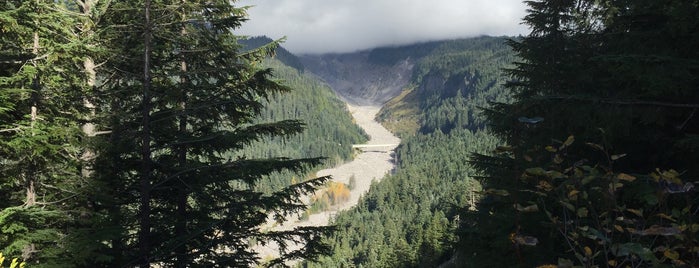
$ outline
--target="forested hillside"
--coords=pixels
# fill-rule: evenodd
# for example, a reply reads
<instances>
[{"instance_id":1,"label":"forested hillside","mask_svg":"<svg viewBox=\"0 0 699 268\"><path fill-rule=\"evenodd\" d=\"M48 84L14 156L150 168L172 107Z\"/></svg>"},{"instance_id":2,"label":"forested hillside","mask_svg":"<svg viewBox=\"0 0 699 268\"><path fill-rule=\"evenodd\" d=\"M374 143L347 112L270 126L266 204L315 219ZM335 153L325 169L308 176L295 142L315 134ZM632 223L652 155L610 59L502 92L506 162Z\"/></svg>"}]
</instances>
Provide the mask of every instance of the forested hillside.
<instances>
[{"instance_id":1,"label":"forested hillside","mask_svg":"<svg viewBox=\"0 0 699 268\"><path fill-rule=\"evenodd\" d=\"M581 1L527 1L530 11L523 21L533 30L529 36L511 39L483 38L446 42L447 47L432 43L415 46L377 49L373 57L376 63L391 64L412 55L417 57L411 83L403 93L387 103L380 120L406 138L396 153L399 161L397 173L374 185L357 208L337 216L338 233L328 237L334 254L309 267L338 266L355 267L664 267L695 267L699 265L697 237L699 200L695 186L697 177L699 122L696 116L699 78L699 5L692 1L627 1L609 2Z\"/></svg>"},{"instance_id":2,"label":"forested hillside","mask_svg":"<svg viewBox=\"0 0 699 268\"><path fill-rule=\"evenodd\" d=\"M503 140L502 146L491 154L476 156L472 160L484 174L483 183L487 194L476 212L462 215L462 234L456 262L473 267L699 267L699 214L699 196L695 187L699 173L699 119L695 114L699 108L699 19L699 3L695 1L580 1L527 1L530 11L523 21L531 28L531 35L508 42L519 58L507 72L511 79L506 88L513 98L512 102L494 104L486 113L491 132Z\"/></svg>"},{"instance_id":3,"label":"forested hillside","mask_svg":"<svg viewBox=\"0 0 699 268\"><path fill-rule=\"evenodd\" d=\"M431 133L438 129L447 134L453 129L464 128L474 130L483 128L485 123L479 107L485 107L492 101L505 102L510 98L502 86L505 79L501 70L513 62L514 55L506 44L504 38L482 37L443 42L435 44L376 50L390 55L401 54L411 57L428 53L417 62L412 72L412 82L401 95L387 103L379 116L381 122L400 135L426 134ZM380 58L377 54L374 58Z\"/></svg>"},{"instance_id":4,"label":"forested hillside","mask_svg":"<svg viewBox=\"0 0 699 268\"><path fill-rule=\"evenodd\" d=\"M523 23L531 33L517 37L479 37L384 47L350 53L295 56L267 37L246 38L237 34L249 13L234 0L4 0L0 5L0 264L4 256L17 259L29 267L244 267L284 265L300 259L302 267L699 267L699 2L695 0L529 0ZM359 179L347 172L347 183L328 183L329 176L314 178L316 169L350 160L356 152L350 145L367 141L367 135L355 125L342 100L374 111L383 106L376 119L403 139L392 155L389 148L379 152L387 172L350 210L323 214L335 227L309 220L304 228L287 219L310 211L306 198L318 198L313 209L326 207L330 200L348 200L349 188L367 189L371 175ZM385 139L364 147L368 150L395 146L396 138ZM261 260L255 245L277 245ZM361 163L376 167L376 157ZM324 184L329 189L313 197Z\"/></svg>"},{"instance_id":5,"label":"forested hillside","mask_svg":"<svg viewBox=\"0 0 699 268\"><path fill-rule=\"evenodd\" d=\"M280 83L293 89L286 94L274 96L264 103L264 108L256 122L277 121L289 119L297 119L303 121L306 128L304 132L287 137L264 138L239 151L236 156L244 156L254 158L283 157L299 158L318 157L326 158L323 164L315 168L320 168L333 166L349 160L353 157L352 144L359 144L365 142L367 138L365 133L353 121L345 105L328 86L314 77L300 72L294 67L286 65L274 57L263 61L264 68L272 68L274 77ZM268 177L269 181L260 184L258 189L268 192L288 186L293 180L297 182L304 179L307 174L295 174L286 172Z\"/></svg>"},{"instance_id":6,"label":"forested hillside","mask_svg":"<svg viewBox=\"0 0 699 268\"><path fill-rule=\"evenodd\" d=\"M388 103L381 116L385 124L399 131L405 139L396 152L398 165L396 173L375 184L356 208L338 215L335 223L339 229L336 234L328 238L333 247L333 256L322 258L319 264L310 263L309 267L350 267L405 267L416 266L433 267L448 260L457 239L456 231L460 223L459 214L462 208L474 206L481 186L475 179L477 172L468 161L473 152L485 153L493 149L500 141L483 129L484 122L477 110L477 106L488 106L487 101L507 100L503 90L504 78L500 70L510 65L514 58L513 54L505 44L506 38L488 37L430 43L405 47L383 48L370 52L376 64L389 64L410 58L415 61L411 82L402 94Z\"/></svg>"},{"instance_id":7,"label":"forested hillside","mask_svg":"<svg viewBox=\"0 0 699 268\"><path fill-rule=\"evenodd\" d=\"M298 72L303 73L306 68L298 57L287 50L283 47L278 47L274 52L274 58L280 61L285 65L293 68L297 70ZM268 37L264 36L258 36L242 39L238 42L243 45L242 51L249 51L266 45L275 42L274 40Z\"/></svg>"},{"instance_id":8,"label":"forested hillside","mask_svg":"<svg viewBox=\"0 0 699 268\"><path fill-rule=\"evenodd\" d=\"M301 199L329 178L309 178L292 183L291 178L275 186L263 179L282 172L303 174L323 162L322 153L337 161L349 158L349 144L364 139L360 131L353 125L342 104L325 87L303 76L296 70L278 63L262 64L280 44L272 42L251 50L244 50L235 32L246 19L246 10L229 1L162 1L140 0L116 1L2 1L0 7L0 254L21 260L29 267L246 267L260 263L251 241L303 244L300 248L281 252L271 264L298 258L314 258L328 249L318 238L330 230L322 225L282 231L259 230L271 217L280 222L306 209ZM321 136L325 144L302 134L306 128L315 128L310 135ZM290 148L272 146L286 141ZM278 74L268 66L280 68ZM298 142L302 137L309 147Z\"/></svg>"}]
</instances>

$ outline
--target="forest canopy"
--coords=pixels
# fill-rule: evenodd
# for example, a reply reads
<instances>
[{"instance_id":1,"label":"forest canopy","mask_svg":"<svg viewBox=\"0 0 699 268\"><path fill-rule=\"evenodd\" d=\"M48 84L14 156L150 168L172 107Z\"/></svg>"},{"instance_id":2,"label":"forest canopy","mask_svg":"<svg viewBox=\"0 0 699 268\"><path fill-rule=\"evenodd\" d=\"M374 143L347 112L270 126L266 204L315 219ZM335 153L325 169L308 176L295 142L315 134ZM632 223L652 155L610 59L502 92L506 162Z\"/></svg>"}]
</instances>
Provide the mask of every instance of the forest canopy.
<instances>
[{"instance_id":1,"label":"forest canopy","mask_svg":"<svg viewBox=\"0 0 699 268\"><path fill-rule=\"evenodd\" d=\"M367 52L367 63L383 67L405 62L412 70L408 86L384 106L377 119L404 139L395 152L396 171L373 185L352 210L336 214L333 227L303 227L282 231L260 230L269 220L279 223L308 209L301 199L329 179L307 177L316 168L351 159L353 151L347 146L367 139L329 88L311 75L296 56L280 48L280 40L241 37L235 33L247 19L246 8L224 0L8 0L0 3L0 201L0 253L23 260L28 267L192 267L248 267L262 262L252 248L258 241L282 244L280 256L264 265L282 265L289 259L307 259L303 267L699 267L699 194L699 145L699 2L692 0L529 0L523 22L531 32L521 37L479 37L373 49ZM306 246L295 249L283 245L300 242Z\"/></svg>"},{"instance_id":2,"label":"forest canopy","mask_svg":"<svg viewBox=\"0 0 699 268\"><path fill-rule=\"evenodd\" d=\"M326 227L307 227L284 231L261 231L260 226L271 218L278 222L306 209L300 198L325 182L326 177L290 183L290 179L276 186L263 178L284 172L304 174L323 161L322 153L336 161L350 158L349 149L323 147L313 152L287 150L264 153L255 142L291 139L302 134L307 126L317 128L314 133L337 130L330 142L351 144L364 138L341 105L328 89L303 80L293 85L304 88L294 96L312 93L316 102L326 101L322 108L334 110L331 123L324 124L312 119L308 125L294 117L309 117L308 106L292 116L292 108L266 108L292 89L278 80L275 71L261 64L278 48L279 41L273 41L245 50L235 32L247 18L245 9L230 1L163 1L141 0L117 1L84 0L78 1L18 1L0 3L0 199L0 253L23 259L28 267L149 267L154 264L177 267L205 266L214 267L249 266L260 262L259 256L251 249L255 242L302 243L305 247L293 250L282 247L280 258L267 261L271 265L292 259L312 258L328 250L318 238L330 229ZM283 70L284 79L299 79L288 71ZM292 98L291 107L304 103Z\"/></svg>"}]
</instances>

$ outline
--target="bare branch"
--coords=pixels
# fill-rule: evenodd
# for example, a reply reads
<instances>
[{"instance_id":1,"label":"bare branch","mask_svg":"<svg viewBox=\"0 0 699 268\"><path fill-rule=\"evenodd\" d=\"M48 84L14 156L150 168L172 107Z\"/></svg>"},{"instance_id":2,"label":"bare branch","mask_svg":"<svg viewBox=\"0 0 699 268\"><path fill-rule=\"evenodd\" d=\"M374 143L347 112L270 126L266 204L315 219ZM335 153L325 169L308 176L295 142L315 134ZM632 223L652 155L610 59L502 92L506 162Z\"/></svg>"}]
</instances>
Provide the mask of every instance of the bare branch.
<instances>
[{"instance_id":1,"label":"bare branch","mask_svg":"<svg viewBox=\"0 0 699 268\"><path fill-rule=\"evenodd\" d=\"M0 133L9 132L17 132L21 130L22 129L18 127L16 128L4 129L0 129Z\"/></svg>"}]
</instances>

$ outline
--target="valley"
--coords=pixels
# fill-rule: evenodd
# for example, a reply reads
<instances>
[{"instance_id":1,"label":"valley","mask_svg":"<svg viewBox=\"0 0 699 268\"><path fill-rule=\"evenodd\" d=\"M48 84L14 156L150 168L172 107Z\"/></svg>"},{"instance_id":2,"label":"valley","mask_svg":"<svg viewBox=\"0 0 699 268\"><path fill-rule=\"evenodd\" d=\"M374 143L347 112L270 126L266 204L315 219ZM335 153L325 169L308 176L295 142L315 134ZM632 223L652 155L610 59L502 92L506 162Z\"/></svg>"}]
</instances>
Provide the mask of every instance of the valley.
<instances>
[{"instance_id":1,"label":"valley","mask_svg":"<svg viewBox=\"0 0 699 268\"><path fill-rule=\"evenodd\" d=\"M377 145L390 144L394 146L385 146L375 149L368 149L360 150L353 160L335 167L321 170L316 173L317 176L332 176L332 181L341 183L353 185L348 200L339 204L332 206L326 211L309 215L307 219L292 218L280 225L269 223L267 228L277 231L290 230L297 227L312 226L325 226L330 224L336 214L340 211L346 210L356 205L360 199L370 188L372 182L381 180L385 176L393 171L395 167L395 163L393 151L400 140L374 119L381 107L373 105L348 105L348 108L357 125L363 129L370 138L365 144L370 145ZM277 256L278 248L274 243L264 247L257 247L257 251L263 259L269 259ZM299 245L290 247L294 250ZM349 181L354 176L354 182Z\"/></svg>"},{"instance_id":2,"label":"valley","mask_svg":"<svg viewBox=\"0 0 699 268\"><path fill-rule=\"evenodd\" d=\"M372 267L699 267L699 112L699 1L520 1L520 13L503 16L515 4L504 1L467 0L446 5L423 1L375 1L371 4L342 1L273 1L260 15L247 12L261 7L238 0L23 1L9 0L0 5L0 217L0 266L11 259L10 267ZM507 22L506 17L521 19L520 32L488 21ZM249 19L272 28L243 31Z\"/></svg>"}]
</instances>

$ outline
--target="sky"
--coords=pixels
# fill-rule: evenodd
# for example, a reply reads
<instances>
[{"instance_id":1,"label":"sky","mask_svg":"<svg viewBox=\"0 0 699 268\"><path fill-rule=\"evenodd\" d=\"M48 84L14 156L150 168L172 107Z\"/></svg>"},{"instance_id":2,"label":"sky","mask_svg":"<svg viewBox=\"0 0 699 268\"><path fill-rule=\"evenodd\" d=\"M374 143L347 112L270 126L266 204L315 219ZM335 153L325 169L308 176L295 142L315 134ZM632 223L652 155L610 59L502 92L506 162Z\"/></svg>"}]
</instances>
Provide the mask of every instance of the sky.
<instances>
[{"instance_id":1,"label":"sky","mask_svg":"<svg viewBox=\"0 0 699 268\"><path fill-rule=\"evenodd\" d=\"M303 54L307 53L350 52L382 46L408 44L427 41L489 35L494 36L526 34L528 29L520 23L525 14L525 6L521 0L241 0L236 3L242 6L252 6L248 11L249 19L236 33L251 36L265 35L275 39L286 36L286 42L282 45L293 53Z\"/></svg>"}]
</instances>

